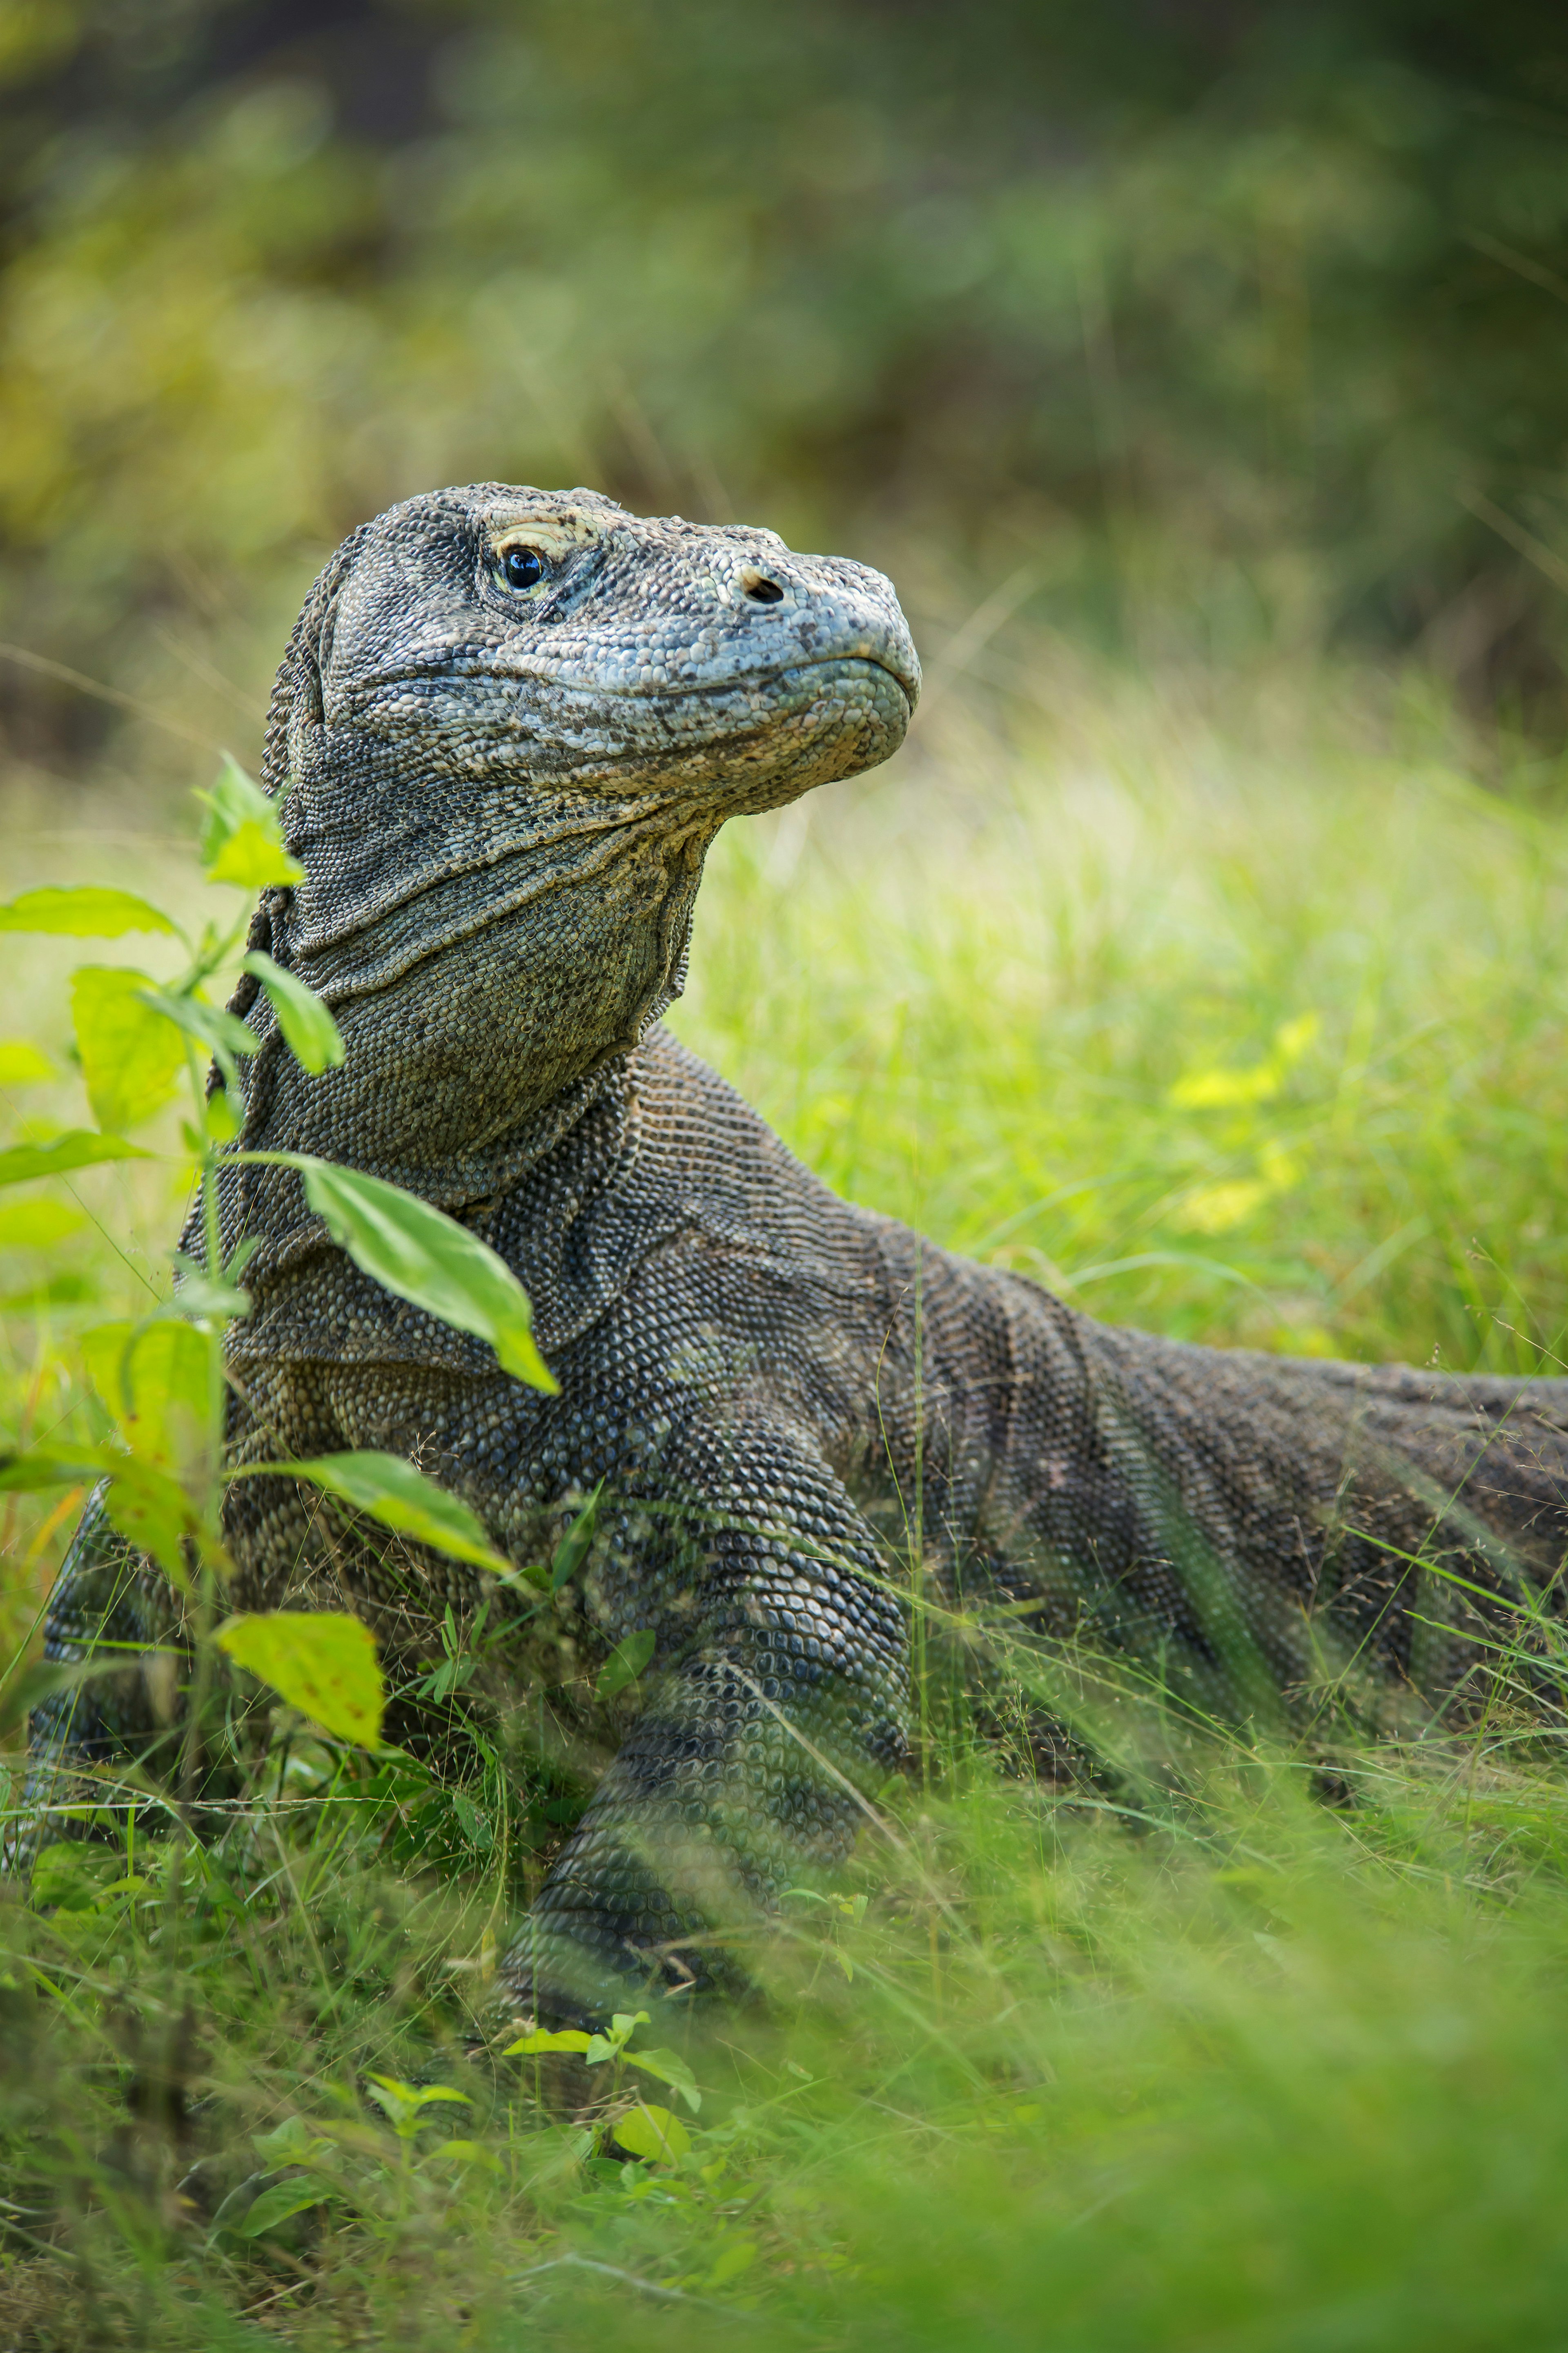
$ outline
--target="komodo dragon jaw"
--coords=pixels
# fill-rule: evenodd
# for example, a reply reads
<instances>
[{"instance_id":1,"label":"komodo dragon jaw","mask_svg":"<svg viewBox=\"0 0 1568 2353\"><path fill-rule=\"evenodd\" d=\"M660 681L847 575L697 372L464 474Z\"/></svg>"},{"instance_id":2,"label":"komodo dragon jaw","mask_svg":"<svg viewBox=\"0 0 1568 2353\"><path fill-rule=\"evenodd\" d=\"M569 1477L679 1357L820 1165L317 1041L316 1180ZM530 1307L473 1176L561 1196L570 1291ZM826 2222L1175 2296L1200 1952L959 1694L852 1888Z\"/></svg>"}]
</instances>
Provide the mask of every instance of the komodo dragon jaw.
<instances>
[{"instance_id":1,"label":"komodo dragon jaw","mask_svg":"<svg viewBox=\"0 0 1568 2353\"><path fill-rule=\"evenodd\" d=\"M519 1563L542 1558L592 1490L601 1496L554 1715L563 1742L605 1644L654 1635L642 1706L555 1864L505 1972L519 2000L568 2015L630 2006L635 1986L713 1984L783 1895L843 1860L865 1805L907 1751L910 1630L900 1590L918 1559L926 1591L1026 1605L1041 1633L1083 1633L1147 1656L1204 1708L1262 1704L1260 1678L1311 1706L1352 1692L1373 1715L1458 1685L1486 1651L1489 1601L1554 1587L1568 1540L1568 1382L1461 1378L1207 1350L1097 1325L1021 1277L966 1262L832 1196L657 1018L679 989L703 852L719 823L884 757L902 734L918 675L891 589L858 566L792 555L770 534L636 520L602 499L480 486L410 501L351 537L312 590L279 675L262 769L309 879L265 899L253 937L332 1001L349 1049L342 1070L308 1079L282 1049L265 997L236 999L260 1040L247 1080L245 1143L310 1149L395 1178L468 1218L523 1280L561 1394L548 1398L501 1374L489 1350L379 1292L331 1246L288 1172L226 1167L219 1193L225 1250L251 1236L253 1314L232 1330L231 1454L241 1462L371 1447L407 1454L465 1498ZM230 1490L226 1528L241 1609L318 1595L362 1610L395 1663L437 1651L440 1619L501 1601L480 1573L364 1529L332 1536L295 1482L258 1475ZM89 1505L50 1602L48 1655L158 1637L174 1605ZM61 1769L143 1744L157 1732L103 1683L34 1719L38 1804Z\"/></svg>"}]
</instances>

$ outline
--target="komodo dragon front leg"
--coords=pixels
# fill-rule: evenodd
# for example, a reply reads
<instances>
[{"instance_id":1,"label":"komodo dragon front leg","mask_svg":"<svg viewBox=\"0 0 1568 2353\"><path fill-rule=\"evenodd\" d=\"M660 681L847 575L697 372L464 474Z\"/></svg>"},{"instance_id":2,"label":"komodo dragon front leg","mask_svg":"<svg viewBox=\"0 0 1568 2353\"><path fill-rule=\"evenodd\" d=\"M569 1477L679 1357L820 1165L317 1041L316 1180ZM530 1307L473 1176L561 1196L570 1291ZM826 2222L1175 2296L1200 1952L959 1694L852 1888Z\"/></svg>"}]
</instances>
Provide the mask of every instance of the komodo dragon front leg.
<instances>
[{"instance_id":1,"label":"komodo dragon front leg","mask_svg":"<svg viewBox=\"0 0 1568 2353\"><path fill-rule=\"evenodd\" d=\"M668 1986L735 1982L736 1957L791 1886L820 1881L846 1859L866 1799L902 1762L907 1752L908 1641L904 1614L882 1580L874 1535L804 1434L765 1421L743 1428L694 1428L661 1465L679 1508L655 1556L617 1559L597 1584L595 1612L617 1638L641 1624L659 1637L644 1708L550 1876L508 1967L512 1983L552 2010L604 2010L650 1965Z\"/></svg>"}]
</instances>

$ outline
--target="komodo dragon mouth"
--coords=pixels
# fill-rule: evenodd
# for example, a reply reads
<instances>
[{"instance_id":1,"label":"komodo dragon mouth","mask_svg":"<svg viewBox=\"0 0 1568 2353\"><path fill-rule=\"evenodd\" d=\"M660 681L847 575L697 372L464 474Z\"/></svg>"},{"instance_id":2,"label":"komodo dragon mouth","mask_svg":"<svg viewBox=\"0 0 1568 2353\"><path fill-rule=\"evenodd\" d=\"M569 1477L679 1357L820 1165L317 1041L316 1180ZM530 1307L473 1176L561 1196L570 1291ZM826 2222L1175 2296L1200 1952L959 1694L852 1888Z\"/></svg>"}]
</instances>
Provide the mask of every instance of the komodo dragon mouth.
<instances>
[{"instance_id":1,"label":"komodo dragon mouth","mask_svg":"<svg viewBox=\"0 0 1568 2353\"><path fill-rule=\"evenodd\" d=\"M905 733L920 671L891 586L858 564L795 554L770 533L636 517L596 496L480 484L408 501L353 534L311 590L278 677L262 767L306 880L264 895L252 938L330 997L347 1045L342 1068L309 1078L287 1052L264 995L236 998L259 1049L246 1066L243 1144L315 1153L392 1177L468 1219L526 1284L559 1395L521 1388L481 1345L390 1299L333 1249L288 1171L226 1166L219 1187L224 1252L250 1239L251 1316L232 1329L229 1449L240 1463L370 1447L411 1456L468 1502L513 1561L538 1561L595 1494L593 1543L557 1609L553 1669L521 1710L553 1771L599 1747L605 1768L510 1954L505 1980L525 2005L580 2017L732 1981L777 1900L838 1865L872 1793L908 1753L910 1543L901 1501L919 1488L922 1583L981 1612L989 1595L1041 1645L1068 1635L1133 1651L1205 1710L1272 1676L1285 1706L1344 1707L1398 1723L1436 1694L1462 1706L1509 1599L1552 1593L1568 1546L1568 1387L1218 1352L1098 1325L1021 1276L967 1262L835 1197L659 1021L681 986L704 852L721 823L885 760ZM276 1474L236 1482L225 1522L239 1609L326 1599L360 1611L405 1665L442 1652L440 1628L514 1606L486 1576L364 1525L327 1530L306 1488ZM177 1599L89 1505L49 1605L48 1654L69 1659L95 1642L178 1639ZM132 1693L47 1705L33 1721L36 1805L157 1736ZM613 1724L592 1703L596 1659L634 1634L654 1645L638 1715ZM408 1729L434 1755L453 1738L450 1717ZM1422 1601L1426 1564L1447 1580L1440 1625ZM518 1677L539 1660L516 1626Z\"/></svg>"}]
</instances>

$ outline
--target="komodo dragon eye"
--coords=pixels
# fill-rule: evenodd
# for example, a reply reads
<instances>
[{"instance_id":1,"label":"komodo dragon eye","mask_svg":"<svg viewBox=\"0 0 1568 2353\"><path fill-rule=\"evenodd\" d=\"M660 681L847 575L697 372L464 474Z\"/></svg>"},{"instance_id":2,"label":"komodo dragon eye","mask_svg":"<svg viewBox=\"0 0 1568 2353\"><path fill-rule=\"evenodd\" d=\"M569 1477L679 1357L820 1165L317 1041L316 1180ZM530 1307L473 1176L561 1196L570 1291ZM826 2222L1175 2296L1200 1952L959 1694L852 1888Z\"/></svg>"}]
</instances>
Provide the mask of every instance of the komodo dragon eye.
<instances>
[{"instance_id":1,"label":"komodo dragon eye","mask_svg":"<svg viewBox=\"0 0 1568 2353\"><path fill-rule=\"evenodd\" d=\"M527 589L538 584L544 577L545 567L543 559L536 549L524 546L512 546L505 550L502 558L502 568L508 584L517 589Z\"/></svg>"}]
</instances>

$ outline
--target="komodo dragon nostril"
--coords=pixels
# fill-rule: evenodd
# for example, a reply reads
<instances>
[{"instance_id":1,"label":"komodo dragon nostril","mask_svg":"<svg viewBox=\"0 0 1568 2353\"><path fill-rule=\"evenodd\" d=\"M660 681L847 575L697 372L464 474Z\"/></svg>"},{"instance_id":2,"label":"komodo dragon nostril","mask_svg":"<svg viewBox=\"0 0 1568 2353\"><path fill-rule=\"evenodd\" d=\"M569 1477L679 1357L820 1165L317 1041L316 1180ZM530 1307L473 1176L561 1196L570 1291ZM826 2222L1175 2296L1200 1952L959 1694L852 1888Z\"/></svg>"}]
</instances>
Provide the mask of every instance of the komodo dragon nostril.
<instances>
[{"instance_id":1,"label":"komodo dragon nostril","mask_svg":"<svg viewBox=\"0 0 1568 2353\"><path fill-rule=\"evenodd\" d=\"M745 566L741 572L739 577L743 592L748 598L758 603L771 605L782 600L784 591L781 586L752 566Z\"/></svg>"}]
</instances>

